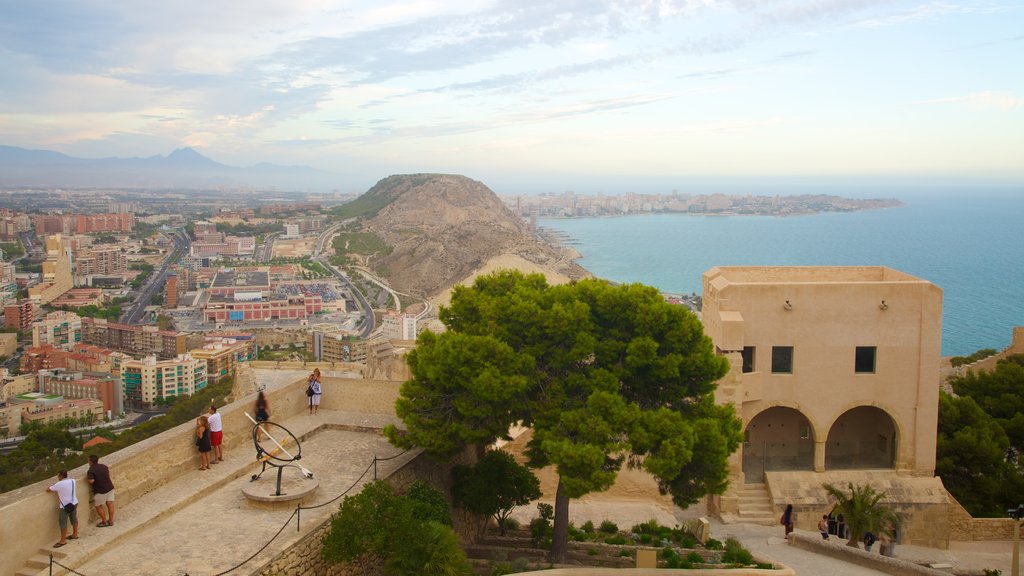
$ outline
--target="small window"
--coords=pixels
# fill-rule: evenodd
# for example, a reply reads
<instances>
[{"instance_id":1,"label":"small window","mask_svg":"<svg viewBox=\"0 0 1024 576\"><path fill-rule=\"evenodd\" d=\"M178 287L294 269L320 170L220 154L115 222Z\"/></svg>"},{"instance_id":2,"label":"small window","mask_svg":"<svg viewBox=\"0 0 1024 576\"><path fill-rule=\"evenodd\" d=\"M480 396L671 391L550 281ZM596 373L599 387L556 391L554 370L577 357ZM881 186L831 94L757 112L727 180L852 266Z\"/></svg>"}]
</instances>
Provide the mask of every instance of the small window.
<instances>
[{"instance_id":1,"label":"small window","mask_svg":"<svg viewBox=\"0 0 1024 576\"><path fill-rule=\"evenodd\" d=\"M755 347L749 346L742 349L742 373L748 373L753 372L755 368Z\"/></svg>"},{"instance_id":2,"label":"small window","mask_svg":"<svg viewBox=\"0 0 1024 576\"><path fill-rule=\"evenodd\" d=\"M772 373L781 374L788 374L793 372L793 346L772 346Z\"/></svg>"},{"instance_id":3,"label":"small window","mask_svg":"<svg viewBox=\"0 0 1024 576\"><path fill-rule=\"evenodd\" d=\"M871 346L869 347L856 347L855 358L855 372L859 374L862 373L875 373L876 361L876 347Z\"/></svg>"}]
</instances>

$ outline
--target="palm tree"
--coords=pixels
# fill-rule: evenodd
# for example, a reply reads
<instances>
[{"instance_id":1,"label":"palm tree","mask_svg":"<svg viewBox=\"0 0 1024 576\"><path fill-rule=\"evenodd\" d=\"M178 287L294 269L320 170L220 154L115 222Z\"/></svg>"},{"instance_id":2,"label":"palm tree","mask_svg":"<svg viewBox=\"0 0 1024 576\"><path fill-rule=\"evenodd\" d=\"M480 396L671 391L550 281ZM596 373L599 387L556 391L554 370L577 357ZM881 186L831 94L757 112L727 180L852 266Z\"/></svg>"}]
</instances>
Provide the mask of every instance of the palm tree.
<instances>
[{"instance_id":1,"label":"palm tree","mask_svg":"<svg viewBox=\"0 0 1024 576\"><path fill-rule=\"evenodd\" d=\"M822 485L828 493L835 501L835 508L844 518L849 531L849 537L848 546L857 547L865 532L870 530L877 533L883 530L890 531L898 525L898 517L894 511L879 503L886 493L877 491L869 485L857 486L848 482L849 494L830 484Z\"/></svg>"}]
</instances>

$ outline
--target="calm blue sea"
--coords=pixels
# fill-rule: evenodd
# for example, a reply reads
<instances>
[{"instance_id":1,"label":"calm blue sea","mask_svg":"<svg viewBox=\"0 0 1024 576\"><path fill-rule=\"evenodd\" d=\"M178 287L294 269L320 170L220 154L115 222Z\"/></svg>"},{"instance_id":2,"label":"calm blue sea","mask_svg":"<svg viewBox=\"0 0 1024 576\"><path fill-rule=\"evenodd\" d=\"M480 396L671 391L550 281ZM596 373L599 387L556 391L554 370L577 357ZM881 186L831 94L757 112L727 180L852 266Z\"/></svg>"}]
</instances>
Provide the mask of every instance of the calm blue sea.
<instances>
[{"instance_id":1,"label":"calm blue sea","mask_svg":"<svg viewBox=\"0 0 1024 576\"><path fill-rule=\"evenodd\" d=\"M885 265L938 284L944 294L943 355L964 355L983 348L1001 349L1010 343L1012 326L1024 324L1024 195L995 198L914 198L904 207L875 211L784 217L750 216L692 216L681 214L640 215L610 218L542 219L539 225L566 233L583 256L579 263L597 276L619 282L641 282L672 293L701 293L701 273L715 265Z\"/></svg>"}]
</instances>

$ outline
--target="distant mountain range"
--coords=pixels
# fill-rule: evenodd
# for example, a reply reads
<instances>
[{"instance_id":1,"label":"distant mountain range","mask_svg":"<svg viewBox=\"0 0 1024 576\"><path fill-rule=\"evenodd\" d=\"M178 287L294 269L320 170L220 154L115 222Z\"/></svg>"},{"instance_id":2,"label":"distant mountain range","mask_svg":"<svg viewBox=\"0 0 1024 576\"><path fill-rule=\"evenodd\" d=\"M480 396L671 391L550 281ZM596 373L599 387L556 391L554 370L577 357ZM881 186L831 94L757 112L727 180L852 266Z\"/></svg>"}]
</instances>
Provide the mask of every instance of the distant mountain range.
<instances>
[{"instance_id":1,"label":"distant mountain range","mask_svg":"<svg viewBox=\"0 0 1024 576\"><path fill-rule=\"evenodd\" d=\"M0 187L106 187L207 189L228 186L239 186L263 189L294 190L329 190L339 186L340 176L305 166L286 166L264 163L248 167L235 167L219 163L189 148L178 149L166 156L159 155L143 158L113 158L91 159L78 158L52 151L27 149L0 145Z\"/></svg>"}]
</instances>

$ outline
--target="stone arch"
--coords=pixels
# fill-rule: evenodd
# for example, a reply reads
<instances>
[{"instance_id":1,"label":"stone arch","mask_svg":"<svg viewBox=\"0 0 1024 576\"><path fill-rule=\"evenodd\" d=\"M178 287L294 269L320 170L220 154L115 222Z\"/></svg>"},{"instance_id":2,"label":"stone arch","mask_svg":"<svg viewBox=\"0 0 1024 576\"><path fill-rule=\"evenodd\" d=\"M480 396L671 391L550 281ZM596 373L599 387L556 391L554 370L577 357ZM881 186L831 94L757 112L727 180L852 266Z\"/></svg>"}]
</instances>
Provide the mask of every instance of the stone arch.
<instances>
[{"instance_id":1,"label":"stone arch","mask_svg":"<svg viewBox=\"0 0 1024 576\"><path fill-rule=\"evenodd\" d=\"M882 408L871 405L863 405L854 407L841 414L830 427L826 442L825 453L825 470L846 469L895 469L899 447L899 431L894 418Z\"/></svg>"},{"instance_id":2,"label":"stone arch","mask_svg":"<svg viewBox=\"0 0 1024 576\"><path fill-rule=\"evenodd\" d=\"M746 483L758 483L763 482L765 471L814 470L814 444L815 430L810 420L798 408L787 406L772 406L760 412L750 419L745 429L742 456L742 465Z\"/></svg>"}]
</instances>

